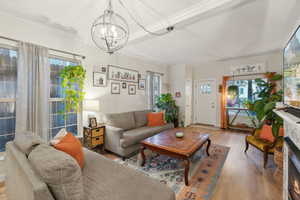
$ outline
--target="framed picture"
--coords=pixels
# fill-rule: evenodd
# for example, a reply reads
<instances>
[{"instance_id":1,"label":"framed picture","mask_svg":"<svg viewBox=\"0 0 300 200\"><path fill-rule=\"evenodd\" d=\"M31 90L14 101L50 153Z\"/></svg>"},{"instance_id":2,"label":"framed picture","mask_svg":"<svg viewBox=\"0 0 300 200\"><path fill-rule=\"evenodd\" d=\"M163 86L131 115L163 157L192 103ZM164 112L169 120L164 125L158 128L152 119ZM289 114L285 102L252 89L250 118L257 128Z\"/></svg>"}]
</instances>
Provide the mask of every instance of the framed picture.
<instances>
[{"instance_id":1,"label":"framed picture","mask_svg":"<svg viewBox=\"0 0 300 200\"><path fill-rule=\"evenodd\" d=\"M136 85L130 84L128 86L128 94L131 95L136 95Z\"/></svg>"},{"instance_id":2,"label":"framed picture","mask_svg":"<svg viewBox=\"0 0 300 200\"><path fill-rule=\"evenodd\" d=\"M123 82L125 83L122 83L122 89L126 89L127 87L127 83Z\"/></svg>"},{"instance_id":3,"label":"framed picture","mask_svg":"<svg viewBox=\"0 0 300 200\"><path fill-rule=\"evenodd\" d=\"M181 92L176 92L175 95L176 99L177 98L181 97Z\"/></svg>"},{"instance_id":4,"label":"framed picture","mask_svg":"<svg viewBox=\"0 0 300 200\"><path fill-rule=\"evenodd\" d=\"M139 79L138 85L138 89L141 90L145 90L146 86L146 80L144 79Z\"/></svg>"},{"instance_id":5,"label":"framed picture","mask_svg":"<svg viewBox=\"0 0 300 200\"><path fill-rule=\"evenodd\" d=\"M89 127L93 128L97 127L97 122L96 117L90 117L89 120Z\"/></svg>"},{"instance_id":6,"label":"framed picture","mask_svg":"<svg viewBox=\"0 0 300 200\"><path fill-rule=\"evenodd\" d=\"M108 65L108 78L109 80L122 81L129 82L138 83L138 71L129 69L116 66L110 65Z\"/></svg>"},{"instance_id":7,"label":"framed picture","mask_svg":"<svg viewBox=\"0 0 300 200\"><path fill-rule=\"evenodd\" d=\"M98 72L93 72L93 86L96 87L105 87L107 84L107 75L106 73Z\"/></svg>"},{"instance_id":8,"label":"framed picture","mask_svg":"<svg viewBox=\"0 0 300 200\"><path fill-rule=\"evenodd\" d=\"M113 82L112 84L111 82L111 94L120 94L120 83Z\"/></svg>"},{"instance_id":9,"label":"framed picture","mask_svg":"<svg viewBox=\"0 0 300 200\"><path fill-rule=\"evenodd\" d=\"M101 69L102 73L106 73L107 72L107 68L105 67L101 67Z\"/></svg>"}]
</instances>

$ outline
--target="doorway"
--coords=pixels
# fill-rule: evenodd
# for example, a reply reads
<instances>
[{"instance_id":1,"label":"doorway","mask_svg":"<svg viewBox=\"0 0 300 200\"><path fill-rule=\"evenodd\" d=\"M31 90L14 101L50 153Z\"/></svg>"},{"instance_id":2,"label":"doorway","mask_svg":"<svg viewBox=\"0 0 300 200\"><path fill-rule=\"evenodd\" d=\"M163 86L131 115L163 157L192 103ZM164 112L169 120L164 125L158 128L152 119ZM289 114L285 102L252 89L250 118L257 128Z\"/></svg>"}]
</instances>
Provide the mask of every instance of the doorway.
<instances>
[{"instance_id":1,"label":"doorway","mask_svg":"<svg viewBox=\"0 0 300 200\"><path fill-rule=\"evenodd\" d=\"M194 106L193 119L193 123L197 124L201 124L217 126L216 125L216 80L212 79L207 79L203 80L195 80L194 83Z\"/></svg>"}]
</instances>

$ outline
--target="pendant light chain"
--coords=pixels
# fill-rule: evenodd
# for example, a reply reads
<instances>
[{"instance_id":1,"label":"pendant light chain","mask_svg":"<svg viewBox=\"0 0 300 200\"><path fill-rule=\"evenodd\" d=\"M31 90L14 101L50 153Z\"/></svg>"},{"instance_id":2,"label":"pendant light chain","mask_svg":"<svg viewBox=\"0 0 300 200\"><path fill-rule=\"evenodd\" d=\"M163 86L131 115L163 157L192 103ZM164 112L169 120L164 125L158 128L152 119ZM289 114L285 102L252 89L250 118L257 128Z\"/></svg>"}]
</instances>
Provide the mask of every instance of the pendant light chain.
<instances>
[{"instance_id":1,"label":"pendant light chain","mask_svg":"<svg viewBox=\"0 0 300 200\"><path fill-rule=\"evenodd\" d=\"M137 20L125 5L122 0L118 0L121 5L126 11L132 20L141 28L146 32L152 35L158 36L162 36L174 30L174 27L172 26L168 26L165 31L161 33L153 32L149 30Z\"/></svg>"}]
</instances>

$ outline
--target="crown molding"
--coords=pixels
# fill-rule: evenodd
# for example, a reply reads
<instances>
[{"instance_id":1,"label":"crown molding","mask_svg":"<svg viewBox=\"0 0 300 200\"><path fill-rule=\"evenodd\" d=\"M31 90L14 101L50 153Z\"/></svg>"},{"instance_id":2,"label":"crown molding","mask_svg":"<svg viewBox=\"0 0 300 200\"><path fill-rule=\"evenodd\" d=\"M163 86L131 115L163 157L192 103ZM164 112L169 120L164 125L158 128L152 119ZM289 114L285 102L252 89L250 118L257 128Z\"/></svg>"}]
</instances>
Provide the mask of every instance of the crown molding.
<instances>
[{"instance_id":1,"label":"crown molding","mask_svg":"<svg viewBox=\"0 0 300 200\"><path fill-rule=\"evenodd\" d=\"M152 25L146 27L153 32L158 32L162 31L167 28L165 24L166 24L166 21L169 22L168 25L175 26L174 32L177 29L193 23L200 20L199 18L212 12L224 10L235 7L242 4L247 3L254 1L255 0L202 0L201 2L196 4L177 13ZM136 43L151 38L156 36L154 36L149 34L144 31L140 31L135 33L130 36L129 43Z\"/></svg>"}]
</instances>

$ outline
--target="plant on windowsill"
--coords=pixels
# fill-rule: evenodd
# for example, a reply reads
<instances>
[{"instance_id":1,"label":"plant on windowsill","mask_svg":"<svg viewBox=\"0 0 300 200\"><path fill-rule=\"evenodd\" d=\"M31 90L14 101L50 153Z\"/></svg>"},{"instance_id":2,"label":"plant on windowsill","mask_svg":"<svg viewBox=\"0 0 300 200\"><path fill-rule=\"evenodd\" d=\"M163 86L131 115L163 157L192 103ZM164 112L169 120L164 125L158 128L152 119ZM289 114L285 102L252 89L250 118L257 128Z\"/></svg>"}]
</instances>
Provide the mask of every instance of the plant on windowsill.
<instances>
[{"instance_id":1,"label":"plant on windowsill","mask_svg":"<svg viewBox=\"0 0 300 200\"><path fill-rule=\"evenodd\" d=\"M66 112L80 112L80 106L84 98L85 93L83 92L84 82L86 76L86 72L84 68L80 65L76 65L78 66L69 66L63 67L65 68L60 71L60 77L62 80L61 85L65 91L65 99L64 97L65 103L65 108L62 112L61 110L60 113L65 115Z\"/></svg>"},{"instance_id":2,"label":"plant on windowsill","mask_svg":"<svg viewBox=\"0 0 300 200\"><path fill-rule=\"evenodd\" d=\"M166 93L168 94L162 94L156 98L155 106L160 110L164 111L165 113L165 120L169 123L174 123L174 127L178 127L179 123L178 118L179 108L176 104L176 101L175 101L170 93Z\"/></svg>"},{"instance_id":3,"label":"plant on windowsill","mask_svg":"<svg viewBox=\"0 0 300 200\"><path fill-rule=\"evenodd\" d=\"M278 81L282 80L282 75L275 73L267 73L266 75L268 79L267 81L264 80L260 78L256 79L255 80L256 83L258 87L258 92L254 95L258 95L258 99L253 102L249 101L244 102L244 104L249 110L254 112L256 114L255 117L257 119L258 123L256 128L260 128L265 124L272 126L272 132L274 137L276 138L280 137L279 135L279 131L280 129L283 125L283 120L277 115L273 112L276 106L276 102L281 102L283 97L283 93L282 90L276 91L276 81Z\"/></svg>"}]
</instances>

